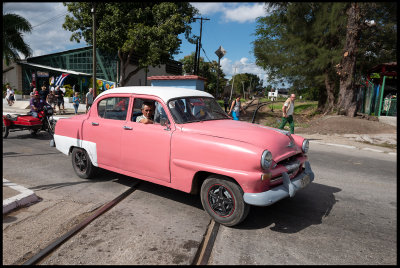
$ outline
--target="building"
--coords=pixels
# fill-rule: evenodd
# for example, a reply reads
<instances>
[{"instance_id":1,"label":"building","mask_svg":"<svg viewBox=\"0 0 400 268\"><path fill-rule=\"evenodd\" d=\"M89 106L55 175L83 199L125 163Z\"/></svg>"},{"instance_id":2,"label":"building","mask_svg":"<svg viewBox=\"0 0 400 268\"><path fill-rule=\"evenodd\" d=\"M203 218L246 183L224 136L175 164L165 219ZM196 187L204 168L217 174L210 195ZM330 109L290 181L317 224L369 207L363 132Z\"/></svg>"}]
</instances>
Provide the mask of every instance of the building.
<instances>
[{"instance_id":1,"label":"building","mask_svg":"<svg viewBox=\"0 0 400 268\"><path fill-rule=\"evenodd\" d=\"M93 51L92 46L76 49L34 57L13 63L9 66L3 66L3 84L9 83L13 89L22 90L24 95L30 94L30 82L34 83L36 88L40 88L43 84L49 87L53 80L63 74L66 76L63 84L74 88L82 94L86 93L89 87L92 87L92 70L93 62L92 57ZM97 88L101 91L117 85L119 74L118 68L119 62L117 55L110 54L97 49L96 54L97 70L96 68ZM171 60L166 64L154 67L149 66L148 71L140 70L136 75L132 76L126 86L150 86L150 82L146 79L150 76L169 75L182 75L182 63ZM138 57L133 57L127 71L133 70L138 61Z\"/></svg>"}]
</instances>

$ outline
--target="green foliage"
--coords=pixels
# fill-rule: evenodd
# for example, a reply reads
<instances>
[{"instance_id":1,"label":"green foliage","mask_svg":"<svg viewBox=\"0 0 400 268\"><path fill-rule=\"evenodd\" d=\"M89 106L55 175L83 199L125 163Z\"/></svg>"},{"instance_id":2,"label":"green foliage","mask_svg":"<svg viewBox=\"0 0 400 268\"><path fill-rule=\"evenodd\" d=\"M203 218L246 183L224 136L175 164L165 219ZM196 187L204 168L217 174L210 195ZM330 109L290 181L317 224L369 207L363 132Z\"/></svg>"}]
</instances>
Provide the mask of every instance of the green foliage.
<instances>
[{"instance_id":1,"label":"green foliage","mask_svg":"<svg viewBox=\"0 0 400 268\"><path fill-rule=\"evenodd\" d=\"M350 3L344 2L273 2L268 4L268 16L258 18L253 47L257 65L263 67L269 74L269 82L285 79L293 85L293 89L308 99L314 100L318 99L322 105L327 101L327 94L333 94L337 99L339 88L339 78L336 67L340 62L343 56L343 51L347 30L347 9ZM357 65L355 77L361 77L373 66L386 62L396 61L397 27L397 3L381 2L367 2L359 4L362 11L360 21L361 25L366 20L375 20L377 23L376 27L362 27L362 32L359 40L359 47L357 57ZM333 92L326 89L327 82L333 85Z\"/></svg>"},{"instance_id":2,"label":"green foliage","mask_svg":"<svg viewBox=\"0 0 400 268\"><path fill-rule=\"evenodd\" d=\"M96 42L98 47L110 52L117 54L121 62L121 84L124 85L132 75L149 66L156 66L165 63L167 60L172 59L172 55L179 53L179 47L182 41L177 36L184 32L187 39L192 40L190 23L194 22L193 17L199 12L187 2L96 2ZM92 16L91 12L92 2L69 2L64 4L72 15L67 15L64 23L63 28L73 33L70 39L79 42L83 38L87 43L92 44ZM125 70L129 61L133 61L137 67L129 73Z\"/></svg>"},{"instance_id":3,"label":"green foliage","mask_svg":"<svg viewBox=\"0 0 400 268\"><path fill-rule=\"evenodd\" d=\"M241 94L244 98L244 91L246 95L246 98L248 98L250 92L250 96L256 93L258 91L262 90L263 80L258 77L257 75L248 73L240 73L242 74L237 74L232 77L232 79L228 82L231 86L233 82L233 93L236 94Z\"/></svg>"},{"instance_id":4,"label":"green foliage","mask_svg":"<svg viewBox=\"0 0 400 268\"><path fill-rule=\"evenodd\" d=\"M207 79L205 86L205 91L211 94L215 95L215 90L217 86L217 73L219 78L218 91L220 93L222 93L222 90L226 83L225 80L225 75L220 67L219 69L216 61L209 62L205 62L203 57L200 57L199 64L199 76ZM194 74L194 52L190 55L186 56L182 59L180 61L183 65L184 74Z\"/></svg>"},{"instance_id":5,"label":"green foliage","mask_svg":"<svg viewBox=\"0 0 400 268\"><path fill-rule=\"evenodd\" d=\"M64 96L67 97L73 97L73 90L71 85L68 84L64 85L65 91L65 92Z\"/></svg>"},{"instance_id":6,"label":"green foliage","mask_svg":"<svg viewBox=\"0 0 400 268\"><path fill-rule=\"evenodd\" d=\"M2 37L3 41L3 60L6 65L9 65L10 61L15 61L20 59L19 52L26 57L31 56L32 52L29 46L23 39L23 33L30 33L32 29L31 24L24 18L19 15L10 13L8 14L3 14L3 33Z\"/></svg>"}]
</instances>

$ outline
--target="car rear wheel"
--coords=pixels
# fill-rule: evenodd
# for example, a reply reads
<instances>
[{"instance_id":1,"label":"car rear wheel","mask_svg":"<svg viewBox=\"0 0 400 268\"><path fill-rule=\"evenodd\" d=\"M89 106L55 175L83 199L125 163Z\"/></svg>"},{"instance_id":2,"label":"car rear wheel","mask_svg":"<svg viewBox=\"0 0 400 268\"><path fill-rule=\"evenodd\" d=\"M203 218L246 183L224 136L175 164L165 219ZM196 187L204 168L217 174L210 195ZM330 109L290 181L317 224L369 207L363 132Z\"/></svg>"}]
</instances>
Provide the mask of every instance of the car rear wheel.
<instances>
[{"instance_id":1,"label":"car rear wheel","mask_svg":"<svg viewBox=\"0 0 400 268\"><path fill-rule=\"evenodd\" d=\"M5 123L3 118L3 138L6 138L8 136L9 132L9 128Z\"/></svg>"},{"instance_id":2,"label":"car rear wheel","mask_svg":"<svg viewBox=\"0 0 400 268\"><path fill-rule=\"evenodd\" d=\"M89 178L93 176L96 170L96 168L92 163L87 153L84 149L80 148L74 148L72 152L72 164L75 171L78 176L85 179Z\"/></svg>"},{"instance_id":3,"label":"car rear wheel","mask_svg":"<svg viewBox=\"0 0 400 268\"><path fill-rule=\"evenodd\" d=\"M244 202L243 195L243 191L239 185L223 177L217 176L209 176L203 183L201 189L201 200L203 207L212 218L217 222L226 226L233 226L238 224L246 218L249 212L250 206Z\"/></svg>"}]
</instances>

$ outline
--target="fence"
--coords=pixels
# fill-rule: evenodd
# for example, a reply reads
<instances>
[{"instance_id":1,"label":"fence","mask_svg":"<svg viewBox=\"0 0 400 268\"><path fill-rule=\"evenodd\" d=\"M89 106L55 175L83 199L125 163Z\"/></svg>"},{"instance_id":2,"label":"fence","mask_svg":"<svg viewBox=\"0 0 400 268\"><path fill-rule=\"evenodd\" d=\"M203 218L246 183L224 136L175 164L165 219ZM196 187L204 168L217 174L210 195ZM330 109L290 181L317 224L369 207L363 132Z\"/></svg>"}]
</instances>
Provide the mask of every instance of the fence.
<instances>
[{"instance_id":1,"label":"fence","mask_svg":"<svg viewBox=\"0 0 400 268\"><path fill-rule=\"evenodd\" d=\"M370 115L374 115L379 116L383 115L390 116L397 116L397 96L393 95L383 98L384 85L376 85L371 81L367 80L363 82L358 95L359 103L359 107L358 112L363 113Z\"/></svg>"}]
</instances>

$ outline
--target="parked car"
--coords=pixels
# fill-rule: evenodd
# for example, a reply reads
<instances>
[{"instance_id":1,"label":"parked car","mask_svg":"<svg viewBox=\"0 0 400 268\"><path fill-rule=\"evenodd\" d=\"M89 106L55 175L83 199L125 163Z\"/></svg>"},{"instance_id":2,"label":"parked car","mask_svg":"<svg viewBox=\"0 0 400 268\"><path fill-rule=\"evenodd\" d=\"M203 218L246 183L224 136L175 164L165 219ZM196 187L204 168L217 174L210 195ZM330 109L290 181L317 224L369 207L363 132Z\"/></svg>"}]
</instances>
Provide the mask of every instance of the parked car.
<instances>
[{"instance_id":1,"label":"parked car","mask_svg":"<svg viewBox=\"0 0 400 268\"><path fill-rule=\"evenodd\" d=\"M54 137L56 148L63 153L72 156L72 165L77 175L82 178L92 178L97 170L105 169L193 194L200 194L203 207L214 220L226 226L235 226L245 219L249 211L250 205L267 206L287 197L293 197L295 193L315 179L306 155L309 145L308 140L283 130L231 119L210 94L198 90L169 87L121 87L108 90L98 95L88 113L65 119L59 119L56 125ZM150 103L154 110L153 124L144 124L136 122L136 118L142 115L142 104Z\"/></svg>"}]
</instances>

